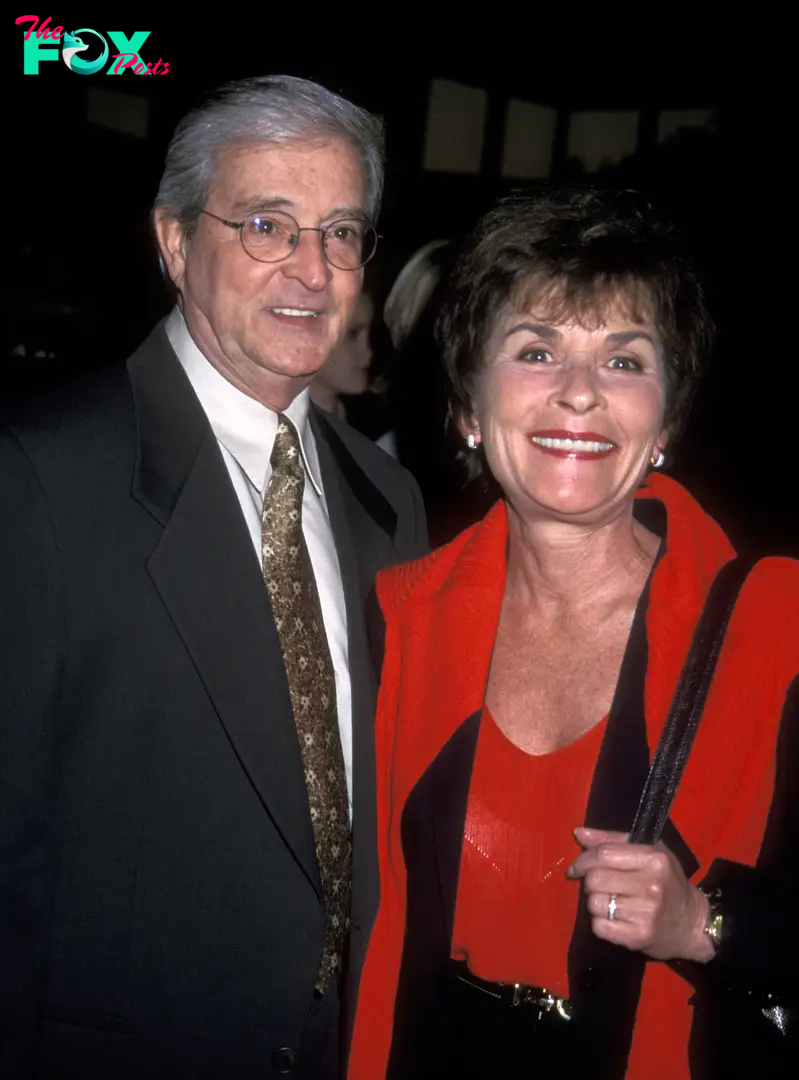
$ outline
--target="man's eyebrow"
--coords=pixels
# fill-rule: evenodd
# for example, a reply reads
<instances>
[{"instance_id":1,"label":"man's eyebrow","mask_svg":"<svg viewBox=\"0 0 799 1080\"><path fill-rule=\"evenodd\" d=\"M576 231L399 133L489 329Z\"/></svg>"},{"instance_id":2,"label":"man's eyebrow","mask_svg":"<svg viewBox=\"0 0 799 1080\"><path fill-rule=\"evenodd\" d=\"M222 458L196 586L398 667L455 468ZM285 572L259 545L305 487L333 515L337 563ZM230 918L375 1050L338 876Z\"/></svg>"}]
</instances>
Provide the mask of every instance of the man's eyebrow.
<instances>
[{"instance_id":1,"label":"man's eyebrow","mask_svg":"<svg viewBox=\"0 0 799 1080\"><path fill-rule=\"evenodd\" d=\"M255 196L234 203L231 213L244 215L272 210L280 210L290 213L295 217L296 211L295 204L289 199L282 197ZM327 221L334 221L340 219L350 219L369 220L363 208L347 207L337 207L330 210L322 220Z\"/></svg>"},{"instance_id":2,"label":"man's eyebrow","mask_svg":"<svg viewBox=\"0 0 799 1080\"><path fill-rule=\"evenodd\" d=\"M369 220L365 211L359 207L338 207L333 209L325 216L324 220L351 219Z\"/></svg>"},{"instance_id":3,"label":"man's eyebrow","mask_svg":"<svg viewBox=\"0 0 799 1080\"><path fill-rule=\"evenodd\" d=\"M260 195L237 201L233 206L232 212L239 214L246 214L269 210L284 209L288 210L292 205L291 201L285 198L279 197L270 197Z\"/></svg>"}]
</instances>

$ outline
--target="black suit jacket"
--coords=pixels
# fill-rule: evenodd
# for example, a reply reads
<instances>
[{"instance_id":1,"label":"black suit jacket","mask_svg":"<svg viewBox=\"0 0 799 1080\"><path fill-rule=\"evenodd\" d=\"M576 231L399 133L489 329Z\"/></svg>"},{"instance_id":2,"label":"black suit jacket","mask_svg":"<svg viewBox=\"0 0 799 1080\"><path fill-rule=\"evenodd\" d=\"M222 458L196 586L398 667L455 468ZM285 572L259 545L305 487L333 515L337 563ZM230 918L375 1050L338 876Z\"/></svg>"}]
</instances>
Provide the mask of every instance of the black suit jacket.
<instances>
[{"instance_id":1,"label":"black suit jacket","mask_svg":"<svg viewBox=\"0 0 799 1080\"><path fill-rule=\"evenodd\" d=\"M122 368L111 368L17 414L0 440L0 604L0 1052L3 1076L160 1077L266 1077L300 1057L323 940L324 916L301 760L276 630L257 559L213 432L160 326ZM312 421L347 604L354 735L354 884L350 987L356 983L377 900L372 722L376 680L365 637L364 608L378 568L420 554L426 541L418 488L395 462L356 433L314 409Z\"/></svg>"}]
</instances>

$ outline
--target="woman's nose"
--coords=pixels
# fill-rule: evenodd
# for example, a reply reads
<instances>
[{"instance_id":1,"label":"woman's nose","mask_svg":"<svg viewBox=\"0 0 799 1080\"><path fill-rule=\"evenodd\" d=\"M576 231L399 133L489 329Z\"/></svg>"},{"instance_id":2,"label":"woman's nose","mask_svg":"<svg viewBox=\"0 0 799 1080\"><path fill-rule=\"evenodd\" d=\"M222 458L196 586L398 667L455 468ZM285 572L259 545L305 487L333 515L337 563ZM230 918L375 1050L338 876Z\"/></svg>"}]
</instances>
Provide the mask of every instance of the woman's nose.
<instances>
[{"instance_id":1,"label":"woman's nose","mask_svg":"<svg viewBox=\"0 0 799 1080\"><path fill-rule=\"evenodd\" d=\"M587 412L599 406L602 400L602 396L598 383L597 375L593 367L588 365L577 364L568 366L564 372L563 378L556 390L555 395L557 402L561 407L578 414Z\"/></svg>"}]
</instances>

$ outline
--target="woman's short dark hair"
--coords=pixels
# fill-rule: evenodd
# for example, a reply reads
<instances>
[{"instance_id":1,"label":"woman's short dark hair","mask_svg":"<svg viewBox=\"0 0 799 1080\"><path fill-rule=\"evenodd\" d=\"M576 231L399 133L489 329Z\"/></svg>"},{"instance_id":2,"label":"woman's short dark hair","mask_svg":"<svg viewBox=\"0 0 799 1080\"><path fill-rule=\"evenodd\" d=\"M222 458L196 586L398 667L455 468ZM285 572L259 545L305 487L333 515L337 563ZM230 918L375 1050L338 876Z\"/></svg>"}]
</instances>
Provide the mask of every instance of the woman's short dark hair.
<instances>
[{"instance_id":1,"label":"woman's short dark hair","mask_svg":"<svg viewBox=\"0 0 799 1080\"><path fill-rule=\"evenodd\" d=\"M573 319L588 328L601 325L611 303L622 302L635 322L649 315L663 344L666 381L665 425L673 441L682 431L713 334L702 288L692 267L680 251L674 231L638 192L583 189L549 189L538 193L509 196L482 219L461 250L437 321L436 334L450 386L450 416L456 421L467 418L472 411L477 380L485 361L485 347L501 312L509 302L542 309L547 320L556 323Z\"/></svg>"}]
</instances>

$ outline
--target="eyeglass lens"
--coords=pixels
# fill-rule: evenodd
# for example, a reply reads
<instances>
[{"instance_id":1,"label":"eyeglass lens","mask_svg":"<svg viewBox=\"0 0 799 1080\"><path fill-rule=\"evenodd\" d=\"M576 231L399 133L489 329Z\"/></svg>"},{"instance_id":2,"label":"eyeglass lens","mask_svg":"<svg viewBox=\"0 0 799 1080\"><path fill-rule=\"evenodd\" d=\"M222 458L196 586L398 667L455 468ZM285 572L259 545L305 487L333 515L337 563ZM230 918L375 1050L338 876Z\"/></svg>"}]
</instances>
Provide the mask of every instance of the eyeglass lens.
<instances>
[{"instance_id":1,"label":"eyeglass lens","mask_svg":"<svg viewBox=\"0 0 799 1080\"><path fill-rule=\"evenodd\" d=\"M276 211L248 215L241 230L242 242L250 255L260 261L279 261L289 256L296 246L302 231L316 231L301 228L292 216ZM377 244L377 236L374 229L368 222L357 219L342 219L329 224L322 232L323 249L329 262L340 269L356 269L365 264L373 255Z\"/></svg>"}]
</instances>

